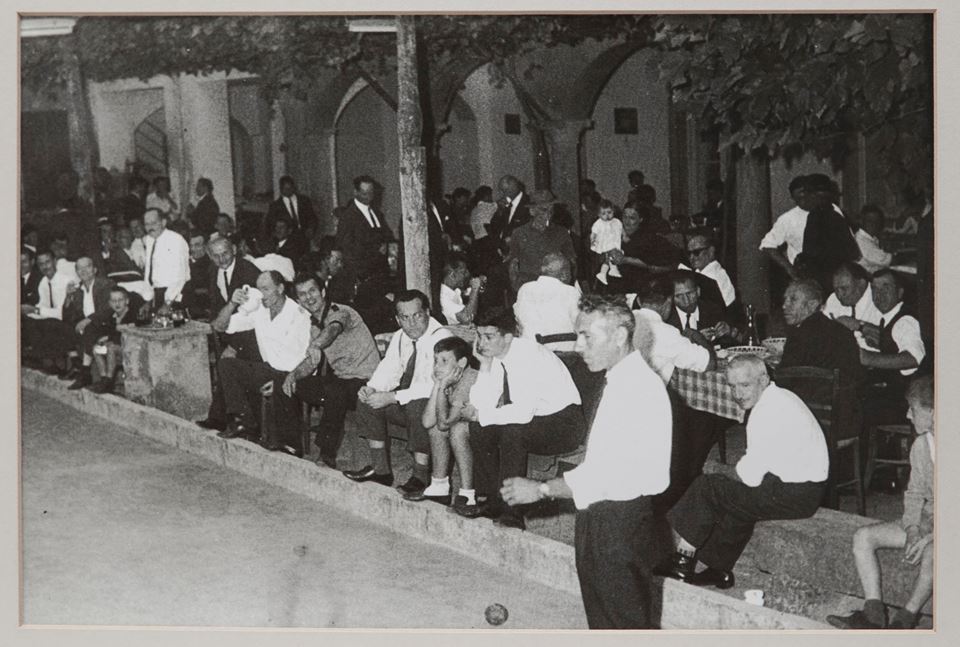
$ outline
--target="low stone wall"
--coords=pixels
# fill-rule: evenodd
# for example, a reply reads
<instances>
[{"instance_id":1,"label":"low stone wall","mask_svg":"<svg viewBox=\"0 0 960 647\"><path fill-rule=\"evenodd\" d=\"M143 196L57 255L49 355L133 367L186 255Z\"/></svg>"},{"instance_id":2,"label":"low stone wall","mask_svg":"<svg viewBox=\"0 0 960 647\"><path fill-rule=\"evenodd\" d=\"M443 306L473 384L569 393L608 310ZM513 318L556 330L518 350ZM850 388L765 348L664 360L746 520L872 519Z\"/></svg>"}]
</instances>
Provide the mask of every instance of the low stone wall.
<instances>
[{"instance_id":1,"label":"low stone wall","mask_svg":"<svg viewBox=\"0 0 960 647\"><path fill-rule=\"evenodd\" d=\"M486 519L468 520L451 513L442 505L407 502L390 489L369 485L359 485L346 479L337 471L315 465L311 462L264 450L257 445L243 440L224 440L190 422L112 395L97 395L85 390L69 391L65 383L36 371L23 369L22 387L37 390L79 410L108 419L134 433L178 448L211 461L356 515L399 532L454 550L493 567L504 569L564 591L579 594L572 546L527 532L501 528ZM752 606L738 598L666 579L658 593L661 626L666 629L818 629L829 628L821 622L769 608Z\"/></svg>"}]
</instances>

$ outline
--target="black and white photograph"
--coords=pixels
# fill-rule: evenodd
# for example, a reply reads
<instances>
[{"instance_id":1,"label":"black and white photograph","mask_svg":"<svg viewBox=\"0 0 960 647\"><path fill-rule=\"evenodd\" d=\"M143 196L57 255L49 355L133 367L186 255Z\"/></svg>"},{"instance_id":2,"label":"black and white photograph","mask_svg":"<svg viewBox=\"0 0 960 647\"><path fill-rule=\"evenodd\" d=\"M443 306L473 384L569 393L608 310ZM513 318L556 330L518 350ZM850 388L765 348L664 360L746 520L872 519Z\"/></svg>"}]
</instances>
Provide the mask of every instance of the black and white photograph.
<instances>
[{"instance_id":1,"label":"black and white photograph","mask_svg":"<svg viewBox=\"0 0 960 647\"><path fill-rule=\"evenodd\" d=\"M940 9L907 2L904 7L687 8L433 9L262 5L258 10L18 8L12 128L20 279L12 410L17 507L20 628L313 629L317 641L334 630L477 632L647 630L635 637L694 631L915 638L942 632L945 534L933 518L945 512L936 409L951 393L934 381L950 364L936 338L951 334L935 269L953 264L934 217L950 210L938 192L953 181L941 158L952 103L936 87L952 37L940 28Z\"/></svg>"}]
</instances>

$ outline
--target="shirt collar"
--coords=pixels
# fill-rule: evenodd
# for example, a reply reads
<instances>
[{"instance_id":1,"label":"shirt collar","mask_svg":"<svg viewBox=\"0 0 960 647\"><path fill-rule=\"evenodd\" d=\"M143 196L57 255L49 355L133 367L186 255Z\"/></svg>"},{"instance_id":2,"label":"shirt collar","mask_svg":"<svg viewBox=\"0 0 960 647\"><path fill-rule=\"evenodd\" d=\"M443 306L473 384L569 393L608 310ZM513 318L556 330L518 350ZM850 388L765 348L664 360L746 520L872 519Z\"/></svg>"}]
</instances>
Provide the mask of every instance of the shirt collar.
<instances>
[{"instance_id":1,"label":"shirt collar","mask_svg":"<svg viewBox=\"0 0 960 647\"><path fill-rule=\"evenodd\" d=\"M881 313L881 315L886 321L889 325L889 320L898 314L903 305L902 301L896 304L891 310L885 313Z\"/></svg>"},{"instance_id":2,"label":"shirt collar","mask_svg":"<svg viewBox=\"0 0 960 647\"><path fill-rule=\"evenodd\" d=\"M369 205L364 204L355 198L354 197L354 202L357 207L361 212L361 213L365 214L369 213L369 209L370 209Z\"/></svg>"},{"instance_id":3,"label":"shirt collar","mask_svg":"<svg viewBox=\"0 0 960 647\"><path fill-rule=\"evenodd\" d=\"M521 190L511 201L511 207L514 208L518 205L522 198L524 194Z\"/></svg>"}]
</instances>

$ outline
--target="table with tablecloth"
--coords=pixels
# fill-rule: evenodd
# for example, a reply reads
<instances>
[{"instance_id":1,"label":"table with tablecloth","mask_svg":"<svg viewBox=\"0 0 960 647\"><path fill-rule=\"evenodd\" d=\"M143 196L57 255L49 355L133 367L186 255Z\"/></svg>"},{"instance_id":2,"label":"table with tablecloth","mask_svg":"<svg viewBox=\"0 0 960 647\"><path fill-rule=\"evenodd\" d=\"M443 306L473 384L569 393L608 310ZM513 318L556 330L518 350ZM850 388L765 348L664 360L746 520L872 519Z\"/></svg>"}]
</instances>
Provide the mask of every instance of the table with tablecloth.
<instances>
[{"instance_id":1,"label":"table with tablecloth","mask_svg":"<svg viewBox=\"0 0 960 647\"><path fill-rule=\"evenodd\" d=\"M710 413L725 418L739 422L744 422L744 411L733 398L732 388L727 384L725 371L712 370L701 372L678 368L674 370L668 387L677 393L686 405L693 409Z\"/></svg>"}]
</instances>

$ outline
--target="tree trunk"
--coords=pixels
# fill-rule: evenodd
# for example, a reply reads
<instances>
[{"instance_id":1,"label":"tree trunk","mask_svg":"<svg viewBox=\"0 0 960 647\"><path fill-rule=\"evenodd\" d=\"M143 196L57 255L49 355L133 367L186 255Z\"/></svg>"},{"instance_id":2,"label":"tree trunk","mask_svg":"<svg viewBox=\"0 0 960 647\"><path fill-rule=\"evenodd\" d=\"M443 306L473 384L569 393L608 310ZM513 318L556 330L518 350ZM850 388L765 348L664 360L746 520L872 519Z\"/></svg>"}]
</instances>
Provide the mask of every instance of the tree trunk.
<instances>
[{"instance_id":1,"label":"tree trunk","mask_svg":"<svg viewBox=\"0 0 960 647\"><path fill-rule=\"evenodd\" d=\"M92 200L94 196L93 183L93 173L99 159L94 133L92 116L86 94L86 89L79 58L75 50L75 37L71 35L60 39L61 53L65 62L66 90L68 106L68 122L70 145L71 165L79 176L78 194L85 200Z\"/></svg>"},{"instance_id":2,"label":"tree trunk","mask_svg":"<svg viewBox=\"0 0 960 647\"><path fill-rule=\"evenodd\" d=\"M759 250L760 241L771 226L769 161L766 155L741 153L736 162L736 227L737 281L743 303L753 304L759 313L769 312L771 304L768 275L765 257Z\"/></svg>"},{"instance_id":3,"label":"tree trunk","mask_svg":"<svg viewBox=\"0 0 960 647\"><path fill-rule=\"evenodd\" d=\"M421 141L423 123L420 102L419 78L417 64L416 17L408 15L397 17L398 104L397 123L399 146L399 162L404 254L405 258L406 288L420 290L427 295L431 295L427 215L425 191L425 151Z\"/></svg>"}]
</instances>

